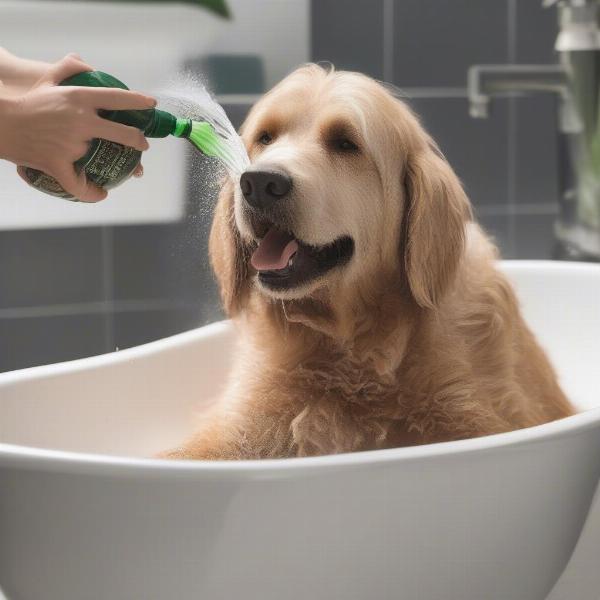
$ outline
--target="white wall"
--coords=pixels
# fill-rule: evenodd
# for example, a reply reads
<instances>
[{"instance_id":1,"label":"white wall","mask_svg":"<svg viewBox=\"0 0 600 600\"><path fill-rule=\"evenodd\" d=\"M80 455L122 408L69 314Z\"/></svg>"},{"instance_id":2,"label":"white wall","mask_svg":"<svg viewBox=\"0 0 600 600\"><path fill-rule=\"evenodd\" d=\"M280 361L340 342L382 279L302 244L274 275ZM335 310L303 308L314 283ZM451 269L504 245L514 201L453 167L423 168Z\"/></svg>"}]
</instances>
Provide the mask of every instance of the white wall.
<instances>
[{"instance_id":1,"label":"white wall","mask_svg":"<svg viewBox=\"0 0 600 600\"><path fill-rule=\"evenodd\" d=\"M271 87L297 65L307 61L310 55L310 27L309 0L228 0L234 17L230 23L202 11L183 5L154 5L27 0L0 0L0 44L17 54L26 57L54 61L71 51L77 52L93 66L114 74L133 88L151 92L161 86L187 57L215 53L248 53L261 55L265 66L267 87ZM128 182L111 192L107 200L95 206L72 203L45 195L25 185L16 175L12 164L0 160L0 229L11 229L109 224L166 222L181 219L184 210L185 174L184 146L178 139L151 140L151 149L144 156L145 175L141 180Z\"/></svg>"},{"instance_id":2,"label":"white wall","mask_svg":"<svg viewBox=\"0 0 600 600\"><path fill-rule=\"evenodd\" d=\"M94 67L112 73L131 87L150 92L161 86L189 55L202 53L224 22L204 11L181 5L154 5L52 1L0 0L0 44L19 56L54 61L71 51L77 52ZM184 142L171 138L150 141L151 149L142 157L146 175L139 180L129 181L111 192L107 200L95 205L70 202L48 196L28 186L16 175L14 165L0 159L0 229L15 229L134 223L150 223L176 221L183 216L187 174Z\"/></svg>"}]
</instances>

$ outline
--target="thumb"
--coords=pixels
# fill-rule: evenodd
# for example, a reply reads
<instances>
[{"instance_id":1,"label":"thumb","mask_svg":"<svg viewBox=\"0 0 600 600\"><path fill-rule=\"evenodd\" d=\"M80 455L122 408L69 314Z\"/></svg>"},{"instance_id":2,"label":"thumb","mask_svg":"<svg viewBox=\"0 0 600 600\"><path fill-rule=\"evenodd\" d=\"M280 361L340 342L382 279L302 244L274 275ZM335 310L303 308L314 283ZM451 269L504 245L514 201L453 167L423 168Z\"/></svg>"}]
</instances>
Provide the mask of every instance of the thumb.
<instances>
[{"instance_id":1,"label":"thumb","mask_svg":"<svg viewBox=\"0 0 600 600\"><path fill-rule=\"evenodd\" d=\"M27 183L28 185L32 185L29 179L26 174L26 169L27 167L19 165L18 167L17 165L17 172L21 179Z\"/></svg>"},{"instance_id":2,"label":"thumb","mask_svg":"<svg viewBox=\"0 0 600 600\"><path fill-rule=\"evenodd\" d=\"M94 70L91 66L81 60L78 54L69 54L55 63L48 69L41 82L53 85L57 85L67 78L80 73Z\"/></svg>"},{"instance_id":3,"label":"thumb","mask_svg":"<svg viewBox=\"0 0 600 600\"><path fill-rule=\"evenodd\" d=\"M50 173L60 184L64 190L80 201L93 203L104 199L108 196L106 190L96 185L87 179L84 171L77 173L72 165L61 166Z\"/></svg>"}]
</instances>

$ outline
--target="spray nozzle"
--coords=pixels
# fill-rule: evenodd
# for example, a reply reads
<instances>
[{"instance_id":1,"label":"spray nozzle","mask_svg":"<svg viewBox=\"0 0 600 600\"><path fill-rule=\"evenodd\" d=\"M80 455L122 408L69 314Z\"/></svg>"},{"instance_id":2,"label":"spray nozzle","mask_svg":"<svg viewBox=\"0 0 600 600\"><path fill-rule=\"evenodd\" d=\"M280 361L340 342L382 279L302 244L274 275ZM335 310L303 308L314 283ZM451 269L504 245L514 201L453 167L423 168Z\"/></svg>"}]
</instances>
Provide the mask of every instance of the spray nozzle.
<instances>
[{"instance_id":1,"label":"spray nozzle","mask_svg":"<svg viewBox=\"0 0 600 600\"><path fill-rule=\"evenodd\" d=\"M194 147L207 156L220 159L226 166L231 164L233 159L231 151L227 144L230 138L226 127L216 119L194 120L187 118L178 118L169 112L158 109L153 109L151 122L145 127L144 132L147 137L164 137L171 135L176 137L188 139Z\"/></svg>"},{"instance_id":2,"label":"spray nozzle","mask_svg":"<svg viewBox=\"0 0 600 600\"><path fill-rule=\"evenodd\" d=\"M216 131L212 125L205 121L191 121L191 129L187 137L193 145L206 155L218 158L227 158L227 150L222 137L218 135Z\"/></svg>"}]
</instances>

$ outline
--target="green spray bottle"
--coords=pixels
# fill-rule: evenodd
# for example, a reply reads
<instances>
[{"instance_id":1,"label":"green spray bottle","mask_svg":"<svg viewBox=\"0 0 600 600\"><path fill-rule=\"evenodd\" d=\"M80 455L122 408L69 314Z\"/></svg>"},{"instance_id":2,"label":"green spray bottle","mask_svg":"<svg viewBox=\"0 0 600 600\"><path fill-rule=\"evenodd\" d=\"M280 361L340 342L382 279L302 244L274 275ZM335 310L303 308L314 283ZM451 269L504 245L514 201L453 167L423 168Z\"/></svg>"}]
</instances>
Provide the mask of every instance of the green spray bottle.
<instances>
[{"instance_id":1,"label":"green spray bottle","mask_svg":"<svg viewBox=\"0 0 600 600\"><path fill-rule=\"evenodd\" d=\"M178 118L168 112L158 109L141 110L99 111L100 116L115 122L137 127L149 138L161 138L171 135L189 140L205 155L219 158L225 152L223 142L210 123L183 118ZM85 171L87 179L106 190L116 187L128 178L140 163L142 153L136 149L103 139L93 139L85 155L73 163L77 172ZM70 86L109 87L128 89L126 85L111 75L98 71L91 71L77 74L62 81L60 85ZM24 172L31 186L51 195L71 200L76 200L73 196L66 192L54 178L38 170L27 167Z\"/></svg>"}]
</instances>

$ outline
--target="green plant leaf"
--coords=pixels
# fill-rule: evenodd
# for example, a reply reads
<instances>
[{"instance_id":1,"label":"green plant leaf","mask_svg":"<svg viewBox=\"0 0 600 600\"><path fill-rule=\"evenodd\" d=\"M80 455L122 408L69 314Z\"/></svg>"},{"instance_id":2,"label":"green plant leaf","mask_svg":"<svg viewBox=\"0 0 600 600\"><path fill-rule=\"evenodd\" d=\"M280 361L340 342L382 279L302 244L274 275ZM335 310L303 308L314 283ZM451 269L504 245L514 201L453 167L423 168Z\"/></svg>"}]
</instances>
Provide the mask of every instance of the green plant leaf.
<instances>
[{"instance_id":1,"label":"green plant leaf","mask_svg":"<svg viewBox=\"0 0 600 600\"><path fill-rule=\"evenodd\" d=\"M130 3L135 2L140 4L144 3L183 4L187 4L206 9L224 18L230 19L232 15L227 4L226 0L108 0L106 1L115 2Z\"/></svg>"},{"instance_id":2,"label":"green plant leaf","mask_svg":"<svg viewBox=\"0 0 600 600\"><path fill-rule=\"evenodd\" d=\"M205 8L225 18L231 18L231 14L228 6L225 0L179 0L180 3L190 4ZM173 3L178 0L137 0L135 1L149 2L168 2ZM122 0L115 0L120 1Z\"/></svg>"}]
</instances>

